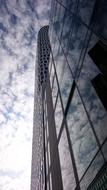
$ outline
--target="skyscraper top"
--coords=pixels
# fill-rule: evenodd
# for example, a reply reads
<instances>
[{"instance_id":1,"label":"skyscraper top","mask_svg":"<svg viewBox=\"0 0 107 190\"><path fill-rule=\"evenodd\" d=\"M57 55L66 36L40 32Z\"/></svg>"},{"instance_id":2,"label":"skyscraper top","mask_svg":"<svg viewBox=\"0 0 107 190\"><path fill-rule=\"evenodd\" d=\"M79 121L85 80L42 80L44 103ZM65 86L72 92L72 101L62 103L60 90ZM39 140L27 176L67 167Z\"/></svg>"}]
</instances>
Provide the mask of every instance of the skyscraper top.
<instances>
[{"instance_id":1,"label":"skyscraper top","mask_svg":"<svg viewBox=\"0 0 107 190\"><path fill-rule=\"evenodd\" d=\"M50 47L49 43L48 32L49 26L45 26L41 28L38 34L38 55L37 53L38 59L38 84L40 90L40 87L46 80L47 73L49 61Z\"/></svg>"}]
</instances>

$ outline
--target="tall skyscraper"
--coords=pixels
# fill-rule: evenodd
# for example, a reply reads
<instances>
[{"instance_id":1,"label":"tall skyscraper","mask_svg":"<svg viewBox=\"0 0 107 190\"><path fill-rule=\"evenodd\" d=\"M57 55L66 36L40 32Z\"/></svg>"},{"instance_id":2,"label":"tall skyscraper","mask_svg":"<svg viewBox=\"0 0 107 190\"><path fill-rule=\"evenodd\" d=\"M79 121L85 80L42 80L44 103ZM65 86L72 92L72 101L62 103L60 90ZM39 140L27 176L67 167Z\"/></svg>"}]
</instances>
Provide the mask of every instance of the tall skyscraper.
<instances>
[{"instance_id":1,"label":"tall skyscraper","mask_svg":"<svg viewBox=\"0 0 107 190\"><path fill-rule=\"evenodd\" d=\"M48 30L48 26L44 27L39 31L38 38L37 64L35 82L35 95L34 118L33 146L32 155L32 165L31 190L107 190L107 21L107 4L106 0L95 0L91 1L87 0L76 1L72 0L52 0L51 14L50 17L49 32Z\"/></svg>"}]
</instances>

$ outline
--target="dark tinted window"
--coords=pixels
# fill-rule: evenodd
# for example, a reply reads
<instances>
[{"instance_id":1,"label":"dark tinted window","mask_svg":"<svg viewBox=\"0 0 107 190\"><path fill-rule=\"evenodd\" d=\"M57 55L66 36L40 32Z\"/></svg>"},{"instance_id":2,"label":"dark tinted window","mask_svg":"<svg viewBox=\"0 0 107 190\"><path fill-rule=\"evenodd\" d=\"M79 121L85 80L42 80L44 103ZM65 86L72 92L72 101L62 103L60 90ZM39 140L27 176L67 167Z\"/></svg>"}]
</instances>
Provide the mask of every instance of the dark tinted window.
<instances>
[{"instance_id":1,"label":"dark tinted window","mask_svg":"<svg viewBox=\"0 0 107 190\"><path fill-rule=\"evenodd\" d=\"M107 46L100 41L88 52L90 56L94 62L98 67L103 74L107 76Z\"/></svg>"},{"instance_id":2,"label":"dark tinted window","mask_svg":"<svg viewBox=\"0 0 107 190\"><path fill-rule=\"evenodd\" d=\"M99 97L103 104L103 105L107 111L107 79L103 76L105 75L99 74L92 80L92 83Z\"/></svg>"}]
</instances>

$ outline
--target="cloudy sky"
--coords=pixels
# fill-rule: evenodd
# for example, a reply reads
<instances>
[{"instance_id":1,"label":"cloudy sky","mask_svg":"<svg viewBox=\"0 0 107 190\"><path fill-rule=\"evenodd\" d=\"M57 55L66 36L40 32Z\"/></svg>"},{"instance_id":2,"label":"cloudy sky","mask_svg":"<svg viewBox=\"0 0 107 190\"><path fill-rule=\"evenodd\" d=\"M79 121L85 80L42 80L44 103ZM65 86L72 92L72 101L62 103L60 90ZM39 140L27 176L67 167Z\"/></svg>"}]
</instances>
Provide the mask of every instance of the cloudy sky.
<instances>
[{"instance_id":1,"label":"cloudy sky","mask_svg":"<svg viewBox=\"0 0 107 190\"><path fill-rule=\"evenodd\" d=\"M30 190L31 163L32 141L33 120L34 84L34 74L36 55L36 50L37 34L40 27L48 23L49 17L50 4L50 0L0 0L0 190Z\"/></svg>"}]
</instances>

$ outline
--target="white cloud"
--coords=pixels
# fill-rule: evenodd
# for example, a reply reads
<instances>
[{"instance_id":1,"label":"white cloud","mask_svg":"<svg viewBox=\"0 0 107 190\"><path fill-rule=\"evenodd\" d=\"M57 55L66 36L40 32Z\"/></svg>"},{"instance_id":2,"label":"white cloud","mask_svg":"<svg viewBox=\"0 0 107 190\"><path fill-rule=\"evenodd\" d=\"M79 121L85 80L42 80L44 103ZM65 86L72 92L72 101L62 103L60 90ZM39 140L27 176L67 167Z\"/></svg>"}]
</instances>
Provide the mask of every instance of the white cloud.
<instances>
[{"instance_id":1,"label":"white cloud","mask_svg":"<svg viewBox=\"0 0 107 190\"><path fill-rule=\"evenodd\" d=\"M8 0L9 1L4 1L0 9L0 48L0 137L1 141L0 146L0 190L20 190L18 189L26 190L30 189L31 162L32 142L33 116L33 106L34 84L35 72L34 74L35 67L37 35L38 31L40 28L39 22L43 24L48 23L48 13L49 7L47 7L47 1L44 3L34 1L28 1L32 3L28 5L26 0L22 0L19 2L15 0L12 1ZM41 19L38 23L38 14L42 15L39 18ZM32 7L33 4L34 10Z\"/></svg>"}]
</instances>

